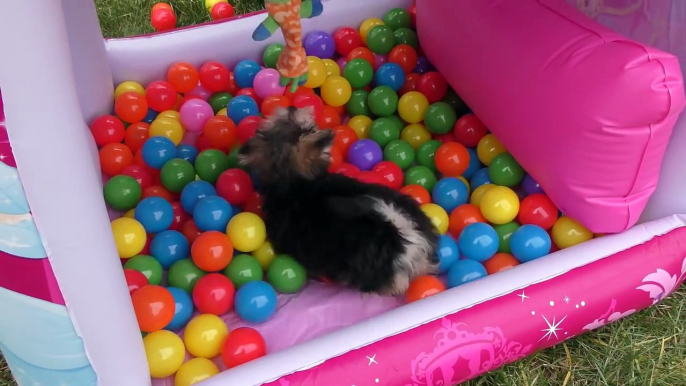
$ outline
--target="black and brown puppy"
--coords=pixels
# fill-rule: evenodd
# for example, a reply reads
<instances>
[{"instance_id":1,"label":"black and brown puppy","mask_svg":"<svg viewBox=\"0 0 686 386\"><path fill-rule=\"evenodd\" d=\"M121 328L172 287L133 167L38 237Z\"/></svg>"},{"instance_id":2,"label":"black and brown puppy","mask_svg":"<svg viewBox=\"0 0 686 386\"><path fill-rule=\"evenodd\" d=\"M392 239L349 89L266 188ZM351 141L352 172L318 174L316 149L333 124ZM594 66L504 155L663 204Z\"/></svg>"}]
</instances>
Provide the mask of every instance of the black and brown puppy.
<instances>
[{"instance_id":1,"label":"black and brown puppy","mask_svg":"<svg viewBox=\"0 0 686 386\"><path fill-rule=\"evenodd\" d=\"M240 159L254 178L257 190L264 198L263 209L268 236L277 252L289 254L306 268L311 275L325 277L333 281L367 292L374 292L387 295L398 295L405 292L414 277L436 272L437 265L434 255L438 237L430 221L411 198L384 186L363 183L348 177L327 172L331 159L330 151L334 137L332 130L320 130L316 127L310 110L290 108L277 111L239 151Z\"/></svg>"}]
</instances>

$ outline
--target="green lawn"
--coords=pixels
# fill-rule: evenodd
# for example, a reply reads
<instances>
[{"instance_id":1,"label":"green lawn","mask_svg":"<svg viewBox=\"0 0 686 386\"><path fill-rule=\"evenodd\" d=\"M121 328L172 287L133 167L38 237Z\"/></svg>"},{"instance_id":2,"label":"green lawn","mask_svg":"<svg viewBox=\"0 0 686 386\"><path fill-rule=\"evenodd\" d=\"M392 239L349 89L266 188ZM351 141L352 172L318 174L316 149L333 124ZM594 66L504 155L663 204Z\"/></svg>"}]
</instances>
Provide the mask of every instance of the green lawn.
<instances>
[{"instance_id":1,"label":"green lawn","mask_svg":"<svg viewBox=\"0 0 686 386\"><path fill-rule=\"evenodd\" d=\"M491 386L584 386L588 385L637 386L677 386L686 384L686 290L682 287L679 292L652 309L634 315L622 321L572 340L467 383L468 386L486 385ZM150 0L95 0L104 34L108 37L117 37L152 32L149 20L150 9L155 2ZM171 0L172 4L176 10L180 25L185 25L210 21L202 0ZM232 3L240 14L261 8L263 0L237 0ZM14 385L4 362L0 362L0 386Z\"/></svg>"}]
</instances>

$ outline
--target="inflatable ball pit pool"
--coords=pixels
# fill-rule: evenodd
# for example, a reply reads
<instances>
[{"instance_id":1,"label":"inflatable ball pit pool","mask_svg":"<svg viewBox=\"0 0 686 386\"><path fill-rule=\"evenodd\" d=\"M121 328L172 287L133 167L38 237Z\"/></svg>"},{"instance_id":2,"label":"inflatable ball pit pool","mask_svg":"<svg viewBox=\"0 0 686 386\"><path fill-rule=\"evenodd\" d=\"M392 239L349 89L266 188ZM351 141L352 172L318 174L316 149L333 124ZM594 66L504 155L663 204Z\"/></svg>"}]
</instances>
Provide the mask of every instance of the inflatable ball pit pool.
<instances>
[{"instance_id":1,"label":"inflatable ball pit pool","mask_svg":"<svg viewBox=\"0 0 686 386\"><path fill-rule=\"evenodd\" d=\"M675 195L686 183L677 171L684 158L678 150L686 141L684 123L677 118L683 106L683 82L677 59L685 56L660 35L643 42L645 30L627 28L633 15L611 18L584 11L643 43L633 42L597 24L558 0L492 7L476 1L418 3L418 31L426 55L485 124L564 211L598 233L614 233L398 308L401 302L385 298L367 297L315 282L297 296L280 298L281 307L272 320L258 328L268 342L268 355L214 376L201 384L350 385L429 385L458 383L658 303L686 278L684 214L686 202ZM232 65L245 58L258 59L266 44L280 40L277 35L265 43L250 42L249 36L264 16L257 15L150 36L102 41L93 4L85 0L44 5L20 4L0 6L2 33L23 38L0 42L0 50L12 59L0 63L0 83L4 109L0 117L6 136L2 147L5 194L12 199L4 209L4 239L26 242L1 249L0 307L14 312L0 317L0 347L20 383L51 383L117 385L173 384L171 380L151 379L135 316L127 293L102 196L102 181L87 123L111 111L113 85L130 79L148 85L173 63L182 59L199 65L211 59ZM324 15L304 22L306 30L358 26L365 18L380 17L392 7L410 7L411 1L346 2L326 1ZM35 107L33 89L39 89L55 103ZM48 34L36 34L28 18L39 18ZM471 55L458 55L445 40L449 34L452 43ZM229 40L243 43L229 50L216 50ZM49 116L55 124L49 127L35 117ZM658 11L647 5L638 15L651 15ZM605 73L598 74L595 61L602 61ZM43 55L52 57L52 66L44 66ZM675 26L671 36L684 35ZM227 320L232 329L242 322Z\"/></svg>"}]
</instances>

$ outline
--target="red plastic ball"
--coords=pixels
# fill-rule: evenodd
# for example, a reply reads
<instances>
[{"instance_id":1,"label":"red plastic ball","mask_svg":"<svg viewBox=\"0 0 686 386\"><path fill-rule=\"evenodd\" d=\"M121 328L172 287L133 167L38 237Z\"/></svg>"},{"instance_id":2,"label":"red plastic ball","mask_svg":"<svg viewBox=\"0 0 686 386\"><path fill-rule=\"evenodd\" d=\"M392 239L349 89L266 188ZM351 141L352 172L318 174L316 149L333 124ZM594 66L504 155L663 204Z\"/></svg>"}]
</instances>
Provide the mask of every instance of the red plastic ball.
<instances>
[{"instance_id":1,"label":"red plastic ball","mask_svg":"<svg viewBox=\"0 0 686 386\"><path fill-rule=\"evenodd\" d=\"M316 122L320 129L331 129L340 125L341 123L341 116L336 108L328 105L323 105L322 112L319 118Z\"/></svg>"},{"instance_id":2,"label":"red plastic ball","mask_svg":"<svg viewBox=\"0 0 686 386\"><path fill-rule=\"evenodd\" d=\"M248 173L240 169L230 169L223 172L219 177L216 183L216 190L218 195L226 200L233 205L242 205L247 202L254 191L252 181Z\"/></svg>"},{"instance_id":3,"label":"red plastic ball","mask_svg":"<svg viewBox=\"0 0 686 386\"><path fill-rule=\"evenodd\" d=\"M189 214L185 212L182 205L179 201L175 201L171 203L173 210L173 221L169 229L170 230L178 231L182 231L182 227L190 218Z\"/></svg>"},{"instance_id":4,"label":"red plastic ball","mask_svg":"<svg viewBox=\"0 0 686 386\"><path fill-rule=\"evenodd\" d=\"M328 170L330 173L338 169L342 164L344 160L343 161L343 156L341 151L337 148L333 146L330 150L331 158L331 163L329 166Z\"/></svg>"},{"instance_id":5,"label":"red plastic ball","mask_svg":"<svg viewBox=\"0 0 686 386\"><path fill-rule=\"evenodd\" d=\"M356 177L357 180L364 183L371 184L386 185L386 180L379 174L375 172L371 171L361 171Z\"/></svg>"},{"instance_id":6,"label":"red plastic ball","mask_svg":"<svg viewBox=\"0 0 686 386\"><path fill-rule=\"evenodd\" d=\"M253 87L247 87L249 88L244 88L240 90L236 93L236 97L237 96L241 95L248 96L254 100L257 104L259 106L262 104L263 100L257 94Z\"/></svg>"},{"instance_id":7,"label":"red plastic ball","mask_svg":"<svg viewBox=\"0 0 686 386\"><path fill-rule=\"evenodd\" d=\"M136 92L125 92L118 97L115 101L115 113L123 122L132 123L142 121L148 113L148 104L146 100L146 97Z\"/></svg>"},{"instance_id":8,"label":"red plastic ball","mask_svg":"<svg viewBox=\"0 0 686 386\"><path fill-rule=\"evenodd\" d=\"M225 66L218 62L214 61L210 61L201 66L199 73L199 80L202 86L205 87L208 91L215 92L221 92L227 87L229 80L229 71ZM226 2L221 4L227 4Z\"/></svg>"},{"instance_id":9,"label":"red plastic ball","mask_svg":"<svg viewBox=\"0 0 686 386\"><path fill-rule=\"evenodd\" d=\"M166 288L155 285L147 285L135 291L131 296L133 306L140 330L144 332L152 332L160 330L170 323L173 318L175 311L175 301L173 296Z\"/></svg>"},{"instance_id":10,"label":"red plastic ball","mask_svg":"<svg viewBox=\"0 0 686 386\"><path fill-rule=\"evenodd\" d=\"M137 290L148 285L149 285L148 279L144 274L139 271L131 269L124 269L124 273L129 292L131 295Z\"/></svg>"},{"instance_id":11,"label":"red plastic ball","mask_svg":"<svg viewBox=\"0 0 686 386\"><path fill-rule=\"evenodd\" d=\"M181 228L181 232L186 238L191 246L194 242L202 233L197 227L195 223L191 218L183 224Z\"/></svg>"},{"instance_id":12,"label":"red plastic ball","mask_svg":"<svg viewBox=\"0 0 686 386\"><path fill-rule=\"evenodd\" d=\"M446 177L459 177L467 170L470 160L470 154L465 146L456 142L449 142L440 146L436 152L434 159L436 167L441 174Z\"/></svg>"},{"instance_id":13,"label":"red plastic ball","mask_svg":"<svg viewBox=\"0 0 686 386\"><path fill-rule=\"evenodd\" d=\"M126 132L124 125L120 119L111 115L104 115L97 118L91 123L90 128L91 132L98 147L104 146L110 143L119 143L124 140Z\"/></svg>"},{"instance_id":14,"label":"red plastic ball","mask_svg":"<svg viewBox=\"0 0 686 386\"><path fill-rule=\"evenodd\" d=\"M155 81L150 83L146 89L145 96L149 107L155 111L160 112L173 109L177 100L177 93L171 83L164 81Z\"/></svg>"},{"instance_id":15,"label":"red plastic ball","mask_svg":"<svg viewBox=\"0 0 686 386\"><path fill-rule=\"evenodd\" d=\"M130 148L133 153L138 152L142 147L145 142L150 137L149 132L150 125L144 122L137 122L131 124L126 130L124 139L124 143Z\"/></svg>"},{"instance_id":16,"label":"red plastic ball","mask_svg":"<svg viewBox=\"0 0 686 386\"><path fill-rule=\"evenodd\" d=\"M400 191L402 193L410 196L420 205L431 203L431 197L428 191L423 187L419 185L411 184L413 185L407 185L401 188Z\"/></svg>"},{"instance_id":17,"label":"red plastic ball","mask_svg":"<svg viewBox=\"0 0 686 386\"><path fill-rule=\"evenodd\" d=\"M140 253L142 255L150 255L150 246L154 235L150 234L147 234L146 241L143 248Z\"/></svg>"},{"instance_id":18,"label":"red plastic ball","mask_svg":"<svg viewBox=\"0 0 686 386\"><path fill-rule=\"evenodd\" d=\"M170 4L166 3L157 3L153 5L152 10L151 12L155 12L161 10L173 10L173 9Z\"/></svg>"},{"instance_id":19,"label":"red plastic ball","mask_svg":"<svg viewBox=\"0 0 686 386\"><path fill-rule=\"evenodd\" d=\"M387 186L393 189L397 190L401 188L403 184L404 178L403 172L401 168L396 164L390 161L382 161L373 167L372 171L376 173L381 176Z\"/></svg>"},{"instance_id":20,"label":"red plastic ball","mask_svg":"<svg viewBox=\"0 0 686 386\"><path fill-rule=\"evenodd\" d=\"M352 144L353 143L358 140L357 133L351 128L347 126L339 126L334 129L335 136L334 139L333 146L338 148L344 156L347 155L349 149Z\"/></svg>"},{"instance_id":21,"label":"red plastic ball","mask_svg":"<svg viewBox=\"0 0 686 386\"><path fill-rule=\"evenodd\" d=\"M244 212L248 212L253 213L264 219L264 215L262 209L263 204L263 200L258 192L253 192L247 201L242 208Z\"/></svg>"},{"instance_id":22,"label":"red plastic ball","mask_svg":"<svg viewBox=\"0 0 686 386\"><path fill-rule=\"evenodd\" d=\"M99 150L99 158L102 172L109 176L114 176L120 174L124 168L134 163L134 156L130 149L125 144L117 143L110 143Z\"/></svg>"},{"instance_id":23,"label":"red plastic ball","mask_svg":"<svg viewBox=\"0 0 686 386\"><path fill-rule=\"evenodd\" d=\"M418 55L415 49L408 45L402 44L397 46L392 49L388 56L388 62L398 64L404 71L407 74L411 73L417 65Z\"/></svg>"},{"instance_id":24,"label":"red plastic ball","mask_svg":"<svg viewBox=\"0 0 686 386\"><path fill-rule=\"evenodd\" d=\"M406 75L406 79L404 84L402 88L401 88L399 92L400 96L412 91L417 91L417 83L421 75L416 73L411 73Z\"/></svg>"},{"instance_id":25,"label":"red plastic ball","mask_svg":"<svg viewBox=\"0 0 686 386\"><path fill-rule=\"evenodd\" d=\"M226 2L221 2L216 4L212 7L211 14L212 19L216 21L233 17L235 15L235 11L234 7L230 4Z\"/></svg>"},{"instance_id":26,"label":"red plastic ball","mask_svg":"<svg viewBox=\"0 0 686 386\"><path fill-rule=\"evenodd\" d=\"M152 175L142 166L134 163L126 166L122 169L120 174L129 176L133 178L138 182L141 187L141 189L145 189L153 185L154 180Z\"/></svg>"},{"instance_id":27,"label":"red plastic ball","mask_svg":"<svg viewBox=\"0 0 686 386\"><path fill-rule=\"evenodd\" d=\"M424 74L420 77L417 83L417 91L425 95L431 104L441 101L445 96L448 90L448 84L444 77L439 72L432 71Z\"/></svg>"},{"instance_id":28,"label":"red plastic ball","mask_svg":"<svg viewBox=\"0 0 686 386\"><path fill-rule=\"evenodd\" d=\"M213 148L209 140L205 135L206 134L202 133L196 137L195 144L196 149L200 152L204 151L205 150Z\"/></svg>"},{"instance_id":29,"label":"red plastic ball","mask_svg":"<svg viewBox=\"0 0 686 386\"><path fill-rule=\"evenodd\" d=\"M351 178L356 178L360 175L361 171L360 169L353 165L348 163L342 163L339 167L334 170L330 171L333 173L344 175Z\"/></svg>"},{"instance_id":30,"label":"red plastic ball","mask_svg":"<svg viewBox=\"0 0 686 386\"><path fill-rule=\"evenodd\" d=\"M153 185L143 190L142 198L154 197L158 197L163 198L168 201L171 202L175 200L175 196L165 188L159 185Z\"/></svg>"},{"instance_id":31,"label":"red plastic ball","mask_svg":"<svg viewBox=\"0 0 686 386\"><path fill-rule=\"evenodd\" d=\"M432 137L435 140L437 140L444 144L452 142L456 142L451 131L447 133L441 134L433 134Z\"/></svg>"},{"instance_id":32,"label":"red plastic ball","mask_svg":"<svg viewBox=\"0 0 686 386\"><path fill-rule=\"evenodd\" d=\"M471 204L463 204L454 209L449 216L449 233L455 237L459 237L460 233L466 226L476 222L487 223L479 207Z\"/></svg>"},{"instance_id":33,"label":"red plastic ball","mask_svg":"<svg viewBox=\"0 0 686 386\"><path fill-rule=\"evenodd\" d=\"M277 109L282 108L286 108L290 106L290 100L283 95L272 95L264 99L261 105L261 112L263 116L268 117L272 116Z\"/></svg>"},{"instance_id":34,"label":"red plastic ball","mask_svg":"<svg viewBox=\"0 0 686 386\"><path fill-rule=\"evenodd\" d=\"M291 91L290 87L286 89L285 93L284 91L284 96L286 96L292 104L293 101L297 96L305 94L306 95L315 95L315 91L313 89L306 87L302 86L298 86L294 92L291 92Z\"/></svg>"},{"instance_id":35,"label":"red plastic ball","mask_svg":"<svg viewBox=\"0 0 686 386\"><path fill-rule=\"evenodd\" d=\"M433 276L420 276L412 281L406 293L406 299L408 303L411 303L439 293L445 291L446 289L445 285L437 278Z\"/></svg>"},{"instance_id":36,"label":"red plastic ball","mask_svg":"<svg viewBox=\"0 0 686 386\"><path fill-rule=\"evenodd\" d=\"M349 27L344 27L339 29L334 33L333 37L335 44L336 51L343 56L347 56L350 52L356 48L365 46L364 45L362 38L357 30Z\"/></svg>"},{"instance_id":37,"label":"red plastic ball","mask_svg":"<svg viewBox=\"0 0 686 386\"><path fill-rule=\"evenodd\" d=\"M295 96L292 102L293 106L299 109L307 107L312 107L314 111L313 113L315 121L319 121L323 113L323 108L324 104L321 98L315 94L302 94Z\"/></svg>"},{"instance_id":38,"label":"red plastic ball","mask_svg":"<svg viewBox=\"0 0 686 386\"><path fill-rule=\"evenodd\" d=\"M176 90L181 93L187 93L193 90L198 86L199 78L198 72L192 64L185 62L176 62L168 69L167 76L168 83L171 83Z\"/></svg>"},{"instance_id":39,"label":"red plastic ball","mask_svg":"<svg viewBox=\"0 0 686 386\"><path fill-rule=\"evenodd\" d=\"M242 145L255 135L255 133L260 126L263 119L258 116L250 116L243 119L237 127L236 133L238 141Z\"/></svg>"},{"instance_id":40,"label":"red plastic ball","mask_svg":"<svg viewBox=\"0 0 686 386\"><path fill-rule=\"evenodd\" d=\"M476 115L470 113L459 118L456 123L453 132L453 136L456 141L467 147L476 147L481 139L489 133L487 128Z\"/></svg>"},{"instance_id":41,"label":"red plastic ball","mask_svg":"<svg viewBox=\"0 0 686 386\"><path fill-rule=\"evenodd\" d=\"M376 60L374 55L371 50L365 47L357 47L348 53L346 57L348 63L349 62L354 59L358 58L363 59L367 61L371 64L374 69L376 69Z\"/></svg>"},{"instance_id":42,"label":"red plastic ball","mask_svg":"<svg viewBox=\"0 0 686 386\"><path fill-rule=\"evenodd\" d=\"M177 18L173 10L169 7L170 8L164 8L154 9L153 7L153 12L151 14L151 25L155 31L160 32L171 30L176 28L177 22Z\"/></svg>"},{"instance_id":43,"label":"red plastic ball","mask_svg":"<svg viewBox=\"0 0 686 386\"><path fill-rule=\"evenodd\" d=\"M235 143L237 134L236 133L237 129L235 124L231 119L226 116L219 115L209 119L205 124L203 131L205 137L208 140L211 147L219 149L224 149L232 147Z\"/></svg>"},{"instance_id":44,"label":"red plastic ball","mask_svg":"<svg viewBox=\"0 0 686 386\"><path fill-rule=\"evenodd\" d=\"M540 193L536 193L526 197L521 201L519 213L517 219L520 224L530 224L539 226L542 228L547 230L552 228L558 218L559 211L555 204L550 199L547 195Z\"/></svg>"},{"instance_id":45,"label":"red plastic ball","mask_svg":"<svg viewBox=\"0 0 686 386\"><path fill-rule=\"evenodd\" d=\"M258 331L248 327L241 327L232 331L224 342L221 352L222 360L225 365L229 369L235 367L266 355L266 344L264 339Z\"/></svg>"},{"instance_id":46,"label":"red plastic ball","mask_svg":"<svg viewBox=\"0 0 686 386\"><path fill-rule=\"evenodd\" d=\"M235 288L232 282L227 277L222 274L216 273L211 273L199 279L194 288L192 294L193 301L197 309L201 313L207 313L217 315L222 315L228 312L232 309L234 304Z\"/></svg>"},{"instance_id":47,"label":"red plastic ball","mask_svg":"<svg viewBox=\"0 0 686 386\"><path fill-rule=\"evenodd\" d=\"M227 86L224 91L230 93L228 94L234 95L238 92L239 88L236 82L234 73L233 71L229 71L229 77Z\"/></svg>"},{"instance_id":48,"label":"red plastic ball","mask_svg":"<svg viewBox=\"0 0 686 386\"><path fill-rule=\"evenodd\" d=\"M409 11L413 28L416 28L416 12L417 6L415 2L410 8Z\"/></svg>"}]
</instances>

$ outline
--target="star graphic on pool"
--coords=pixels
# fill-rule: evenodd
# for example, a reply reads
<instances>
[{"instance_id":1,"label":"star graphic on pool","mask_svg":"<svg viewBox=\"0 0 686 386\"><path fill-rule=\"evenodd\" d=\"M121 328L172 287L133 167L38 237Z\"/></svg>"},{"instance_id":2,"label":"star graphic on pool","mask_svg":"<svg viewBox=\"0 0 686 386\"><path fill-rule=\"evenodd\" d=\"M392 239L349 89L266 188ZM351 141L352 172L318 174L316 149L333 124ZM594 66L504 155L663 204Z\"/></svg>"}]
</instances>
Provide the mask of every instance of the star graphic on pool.
<instances>
[{"instance_id":1,"label":"star graphic on pool","mask_svg":"<svg viewBox=\"0 0 686 386\"><path fill-rule=\"evenodd\" d=\"M379 363L375 360L376 354L375 354L371 357L367 356L366 358L370 361L369 362L368 366L371 366L372 363L377 364Z\"/></svg>"},{"instance_id":2,"label":"star graphic on pool","mask_svg":"<svg viewBox=\"0 0 686 386\"><path fill-rule=\"evenodd\" d=\"M552 324L543 314L543 318L547 324L548 328L540 330L547 333L539 340L539 342L545 338L549 341L553 335L554 335L557 340L558 336L557 332L563 330L559 327L564 320L568 317L566 316L556 323L556 316L553 317Z\"/></svg>"},{"instance_id":3,"label":"star graphic on pool","mask_svg":"<svg viewBox=\"0 0 686 386\"><path fill-rule=\"evenodd\" d=\"M566 301L564 302L568 304L570 302L570 298L567 296L566 295L564 299L562 300Z\"/></svg>"},{"instance_id":4,"label":"star graphic on pool","mask_svg":"<svg viewBox=\"0 0 686 386\"><path fill-rule=\"evenodd\" d=\"M524 301L524 300L529 298L529 297L525 295L525 291L522 291L522 293L517 295L517 296L521 297L522 301L523 303Z\"/></svg>"}]
</instances>

